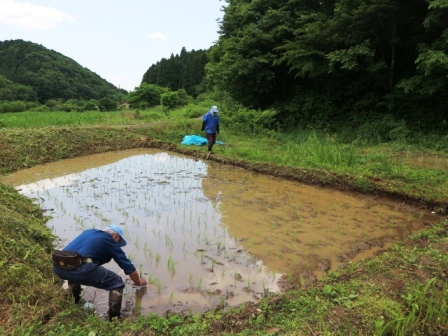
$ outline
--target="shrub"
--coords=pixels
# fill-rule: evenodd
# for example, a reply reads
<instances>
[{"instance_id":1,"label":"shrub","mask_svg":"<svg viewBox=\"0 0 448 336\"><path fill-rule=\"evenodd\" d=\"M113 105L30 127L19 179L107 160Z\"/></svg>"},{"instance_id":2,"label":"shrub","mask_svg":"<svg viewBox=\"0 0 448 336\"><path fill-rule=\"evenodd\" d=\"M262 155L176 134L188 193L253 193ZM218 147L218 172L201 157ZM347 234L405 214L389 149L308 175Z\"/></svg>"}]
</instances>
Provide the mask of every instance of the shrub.
<instances>
[{"instance_id":1,"label":"shrub","mask_svg":"<svg viewBox=\"0 0 448 336\"><path fill-rule=\"evenodd\" d=\"M27 110L27 107L25 102L19 101L13 101L11 102L6 102L0 103L0 112L22 112Z\"/></svg>"}]
</instances>

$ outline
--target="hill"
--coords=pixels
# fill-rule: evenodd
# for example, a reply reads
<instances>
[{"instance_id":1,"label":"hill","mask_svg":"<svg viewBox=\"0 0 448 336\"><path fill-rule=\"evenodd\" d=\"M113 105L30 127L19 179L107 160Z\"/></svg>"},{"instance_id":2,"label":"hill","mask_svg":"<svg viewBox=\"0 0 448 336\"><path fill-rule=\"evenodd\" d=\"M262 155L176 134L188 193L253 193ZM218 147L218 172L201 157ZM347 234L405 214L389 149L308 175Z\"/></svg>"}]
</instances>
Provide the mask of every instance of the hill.
<instances>
[{"instance_id":1,"label":"hill","mask_svg":"<svg viewBox=\"0 0 448 336\"><path fill-rule=\"evenodd\" d=\"M105 97L112 98L119 94L127 94L125 90L119 89L95 73L82 66L72 59L38 44L21 40L0 41L0 76L4 76L7 80L13 82L16 87L28 87L36 93L37 100L41 103L45 103L48 99L77 99L81 100L100 99ZM0 99L9 100L6 96L2 97L0 95ZM10 94L9 97L16 97L16 94ZM35 97L29 93L28 97Z\"/></svg>"}]
</instances>

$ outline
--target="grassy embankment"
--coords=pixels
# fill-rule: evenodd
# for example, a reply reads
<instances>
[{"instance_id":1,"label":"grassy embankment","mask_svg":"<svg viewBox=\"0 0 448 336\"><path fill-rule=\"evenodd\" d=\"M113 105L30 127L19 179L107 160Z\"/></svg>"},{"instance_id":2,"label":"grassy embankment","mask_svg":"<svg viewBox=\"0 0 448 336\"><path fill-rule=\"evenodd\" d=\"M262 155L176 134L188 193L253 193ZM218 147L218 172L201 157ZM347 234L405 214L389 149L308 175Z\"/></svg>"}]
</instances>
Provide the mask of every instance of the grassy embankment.
<instances>
[{"instance_id":1,"label":"grassy embankment","mask_svg":"<svg viewBox=\"0 0 448 336\"><path fill-rule=\"evenodd\" d=\"M413 334L438 335L447 333L447 305L448 223L444 221L415 235L396 242L393 247L373 259L348 265L345 269L329 275L312 288L301 288L300 284L287 293L264 298L258 305L185 317L176 316L162 317L150 316L111 323L102 321L70 303L60 290L58 280L53 276L49 259L52 237L38 208L11 188L0 185L0 232L2 239L0 254L0 298L2 302L0 313L0 333L23 335L87 335L91 332L101 335L133 334L148 335L207 335L233 333L243 335L266 335L271 334L294 335L408 335ZM226 128L224 113L222 131L218 138L226 144L215 149L214 160L235 164L254 170L306 182L342 189L383 194L418 204L443 213L448 205L448 178L444 153L422 154L420 148L414 150L404 142L386 145L368 146L359 139L348 143L340 141L337 137L307 132L288 134L268 132L254 134L235 125ZM4 129L0 130L0 174L4 175L23 168L50 161L101 152L146 146L156 147L202 157L206 149L179 145L184 135L199 134L200 120L183 116L196 117L208 108L204 106L175 111L168 117L156 110L138 112L36 114L36 121L19 115L0 115L0 122ZM435 158L435 167L423 165L421 158Z\"/></svg>"}]
</instances>

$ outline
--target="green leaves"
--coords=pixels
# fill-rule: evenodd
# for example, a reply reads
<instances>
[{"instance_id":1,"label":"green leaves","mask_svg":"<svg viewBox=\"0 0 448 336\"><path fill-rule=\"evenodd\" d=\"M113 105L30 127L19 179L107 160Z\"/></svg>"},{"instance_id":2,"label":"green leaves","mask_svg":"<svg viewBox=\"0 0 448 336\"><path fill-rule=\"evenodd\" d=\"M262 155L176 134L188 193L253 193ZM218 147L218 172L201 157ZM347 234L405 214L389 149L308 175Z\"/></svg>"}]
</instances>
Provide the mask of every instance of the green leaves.
<instances>
[{"instance_id":1,"label":"green leaves","mask_svg":"<svg viewBox=\"0 0 448 336\"><path fill-rule=\"evenodd\" d=\"M340 69L351 70L355 70L361 67L364 60L372 59L374 55L374 51L370 46L369 39L360 44L351 47L347 49L338 50L331 52L326 56L330 63L330 72L334 71L335 68L340 67Z\"/></svg>"},{"instance_id":2,"label":"green leaves","mask_svg":"<svg viewBox=\"0 0 448 336\"><path fill-rule=\"evenodd\" d=\"M105 97L111 98L121 92L116 87L88 69L81 66L73 60L57 52L37 44L20 40L0 41L0 75L14 83L12 90L14 97L5 99L10 100L21 100L34 101L38 99L42 104L50 99L61 99L65 100L73 98L85 100L98 99ZM2 100L2 82L0 78L0 100Z\"/></svg>"}]
</instances>

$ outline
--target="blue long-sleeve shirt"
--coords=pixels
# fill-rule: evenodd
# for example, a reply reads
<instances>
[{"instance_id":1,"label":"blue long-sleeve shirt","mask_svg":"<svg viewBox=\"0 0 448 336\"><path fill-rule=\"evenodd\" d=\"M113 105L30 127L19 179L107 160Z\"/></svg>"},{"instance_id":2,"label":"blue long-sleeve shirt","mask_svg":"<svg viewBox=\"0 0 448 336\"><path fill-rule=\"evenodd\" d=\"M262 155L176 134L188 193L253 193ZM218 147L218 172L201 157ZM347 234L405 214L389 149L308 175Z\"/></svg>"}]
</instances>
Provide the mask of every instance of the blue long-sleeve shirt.
<instances>
[{"instance_id":1,"label":"blue long-sleeve shirt","mask_svg":"<svg viewBox=\"0 0 448 336\"><path fill-rule=\"evenodd\" d=\"M125 273L127 275L135 271L136 269L132 262L127 258L124 252L114 240L109 233L101 230L93 229L88 229L83 232L71 242L62 250L67 251L74 251L87 258L91 258L93 262L99 265L103 265L113 259Z\"/></svg>"},{"instance_id":2,"label":"blue long-sleeve shirt","mask_svg":"<svg viewBox=\"0 0 448 336\"><path fill-rule=\"evenodd\" d=\"M212 113L209 112L204 115L202 120L203 122L203 131L204 129L207 134L217 133L218 132L219 134L219 117L216 112L212 114Z\"/></svg>"}]
</instances>

